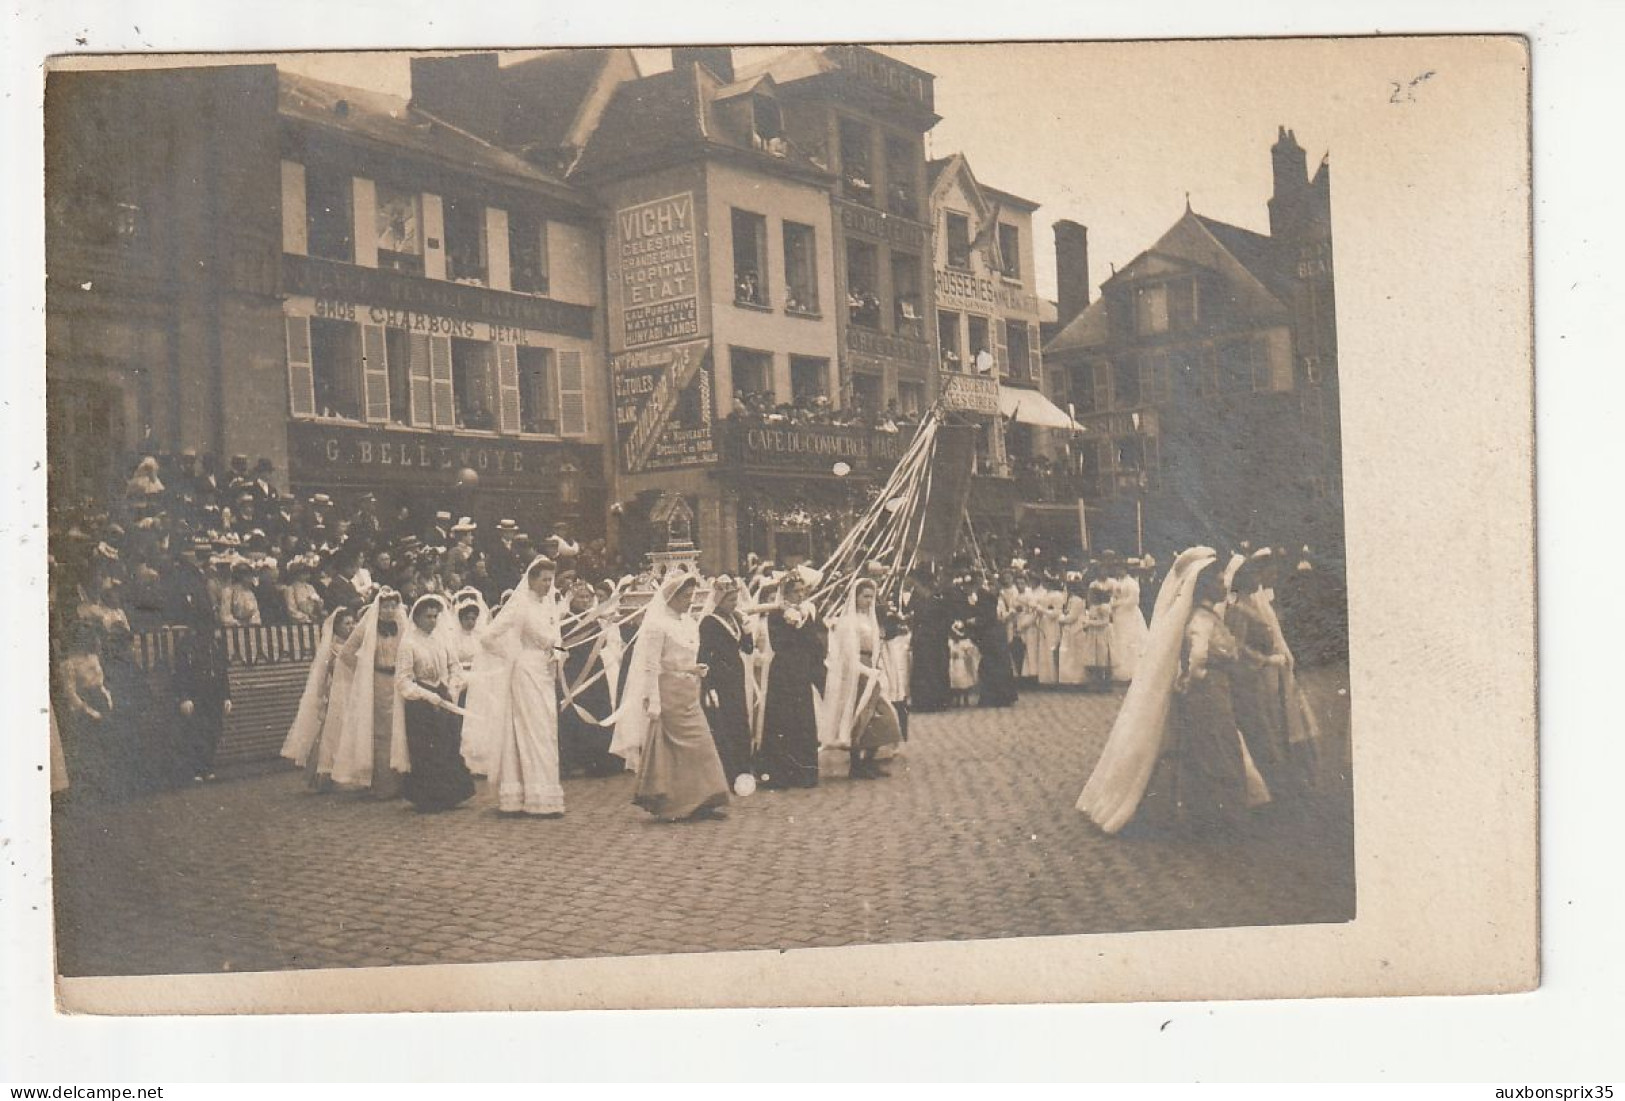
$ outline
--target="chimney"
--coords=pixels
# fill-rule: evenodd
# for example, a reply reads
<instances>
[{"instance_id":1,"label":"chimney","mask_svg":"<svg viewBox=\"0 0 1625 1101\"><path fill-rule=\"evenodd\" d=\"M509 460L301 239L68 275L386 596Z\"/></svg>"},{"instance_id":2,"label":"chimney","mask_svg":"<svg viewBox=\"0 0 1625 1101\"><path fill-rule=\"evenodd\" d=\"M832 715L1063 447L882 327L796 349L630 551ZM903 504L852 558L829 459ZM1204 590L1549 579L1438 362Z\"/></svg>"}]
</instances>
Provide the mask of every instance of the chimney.
<instances>
[{"instance_id":1,"label":"chimney","mask_svg":"<svg viewBox=\"0 0 1625 1101\"><path fill-rule=\"evenodd\" d=\"M412 57L411 62L411 105L441 121L493 143L501 142L502 135L502 111L498 59L495 52L442 57Z\"/></svg>"},{"instance_id":2,"label":"chimney","mask_svg":"<svg viewBox=\"0 0 1625 1101\"><path fill-rule=\"evenodd\" d=\"M694 46L692 47L673 47L672 52L673 69L682 69L693 64L702 64L725 84L732 84L735 80L731 46Z\"/></svg>"},{"instance_id":3,"label":"chimney","mask_svg":"<svg viewBox=\"0 0 1625 1101\"><path fill-rule=\"evenodd\" d=\"M1268 204L1272 237L1281 237L1295 226L1299 209L1308 186L1308 176L1305 151L1297 143L1294 131L1278 126L1278 139L1271 149L1273 176L1273 194Z\"/></svg>"},{"instance_id":4,"label":"chimney","mask_svg":"<svg viewBox=\"0 0 1625 1101\"><path fill-rule=\"evenodd\" d=\"M1087 227L1070 220L1057 220L1053 226L1057 272L1058 306L1058 321L1062 328L1083 312L1090 302L1090 283Z\"/></svg>"}]
</instances>

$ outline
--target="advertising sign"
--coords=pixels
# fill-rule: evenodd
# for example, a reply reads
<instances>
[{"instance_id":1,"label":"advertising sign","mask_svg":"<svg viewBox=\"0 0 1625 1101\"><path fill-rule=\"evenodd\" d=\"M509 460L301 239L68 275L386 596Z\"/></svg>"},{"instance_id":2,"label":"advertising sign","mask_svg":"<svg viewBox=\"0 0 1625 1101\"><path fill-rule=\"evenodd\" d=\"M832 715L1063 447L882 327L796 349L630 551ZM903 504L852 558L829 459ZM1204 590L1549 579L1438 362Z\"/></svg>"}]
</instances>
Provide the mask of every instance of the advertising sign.
<instances>
[{"instance_id":1,"label":"advertising sign","mask_svg":"<svg viewBox=\"0 0 1625 1101\"><path fill-rule=\"evenodd\" d=\"M620 208L615 214L615 268L619 278L623 346L631 348L699 335L700 329L698 305L698 249L693 191Z\"/></svg>"},{"instance_id":2,"label":"advertising sign","mask_svg":"<svg viewBox=\"0 0 1625 1101\"><path fill-rule=\"evenodd\" d=\"M709 341L698 340L621 353L611 357L617 444L621 472L631 474L712 465L718 460L713 425Z\"/></svg>"}]
</instances>

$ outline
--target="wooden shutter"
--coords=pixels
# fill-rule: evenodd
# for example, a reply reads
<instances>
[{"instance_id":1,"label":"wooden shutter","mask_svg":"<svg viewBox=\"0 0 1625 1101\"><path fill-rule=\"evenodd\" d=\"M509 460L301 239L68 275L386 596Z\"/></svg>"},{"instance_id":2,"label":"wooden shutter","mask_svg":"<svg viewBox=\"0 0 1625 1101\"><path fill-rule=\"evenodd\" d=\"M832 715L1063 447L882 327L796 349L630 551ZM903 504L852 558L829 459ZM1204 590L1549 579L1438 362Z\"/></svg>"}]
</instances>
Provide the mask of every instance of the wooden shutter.
<instances>
[{"instance_id":1,"label":"wooden shutter","mask_svg":"<svg viewBox=\"0 0 1625 1101\"><path fill-rule=\"evenodd\" d=\"M1028 361L1029 377L1042 388L1044 383L1041 343L1041 330L1039 326L1023 323L1028 329Z\"/></svg>"},{"instance_id":2,"label":"wooden shutter","mask_svg":"<svg viewBox=\"0 0 1625 1101\"><path fill-rule=\"evenodd\" d=\"M432 417L434 428L454 428L456 417L455 398L453 386L451 343L449 337L431 336L429 342L432 391Z\"/></svg>"},{"instance_id":3,"label":"wooden shutter","mask_svg":"<svg viewBox=\"0 0 1625 1101\"><path fill-rule=\"evenodd\" d=\"M994 318L993 323L994 328L993 332L995 363L995 373L1001 377L1010 377L1010 371L1007 324L1003 318Z\"/></svg>"},{"instance_id":4,"label":"wooden shutter","mask_svg":"<svg viewBox=\"0 0 1625 1101\"><path fill-rule=\"evenodd\" d=\"M507 434L517 434L521 427L521 408L517 349L514 344L498 343L496 347L498 392L499 396L498 409L500 431Z\"/></svg>"},{"instance_id":5,"label":"wooden shutter","mask_svg":"<svg viewBox=\"0 0 1625 1101\"><path fill-rule=\"evenodd\" d=\"M432 411L433 393L431 365L430 338L422 334L409 334L409 349L410 423L415 427L430 427L433 423Z\"/></svg>"},{"instance_id":6,"label":"wooden shutter","mask_svg":"<svg viewBox=\"0 0 1625 1101\"><path fill-rule=\"evenodd\" d=\"M389 380L385 331L381 325L362 325L362 344L363 403L365 419L370 422L387 423L390 417Z\"/></svg>"},{"instance_id":7,"label":"wooden shutter","mask_svg":"<svg viewBox=\"0 0 1625 1101\"><path fill-rule=\"evenodd\" d=\"M1105 412L1111 408L1110 395L1111 378L1114 368L1109 360L1099 360L1094 362L1093 379L1094 403L1093 407L1096 412Z\"/></svg>"},{"instance_id":8,"label":"wooden shutter","mask_svg":"<svg viewBox=\"0 0 1625 1101\"><path fill-rule=\"evenodd\" d=\"M587 413L584 389L584 372L581 352L576 350L558 352L559 433L564 436L584 436L588 432Z\"/></svg>"},{"instance_id":9,"label":"wooden shutter","mask_svg":"<svg viewBox=\"0 0 1625 1101\"><path fill-rule=\"evenodd\" d=\"M285 321L291 415L295 417L311 417L316 415L313 369L309 321L308 317L287 317Z\"/></svg>"}]
</instances>

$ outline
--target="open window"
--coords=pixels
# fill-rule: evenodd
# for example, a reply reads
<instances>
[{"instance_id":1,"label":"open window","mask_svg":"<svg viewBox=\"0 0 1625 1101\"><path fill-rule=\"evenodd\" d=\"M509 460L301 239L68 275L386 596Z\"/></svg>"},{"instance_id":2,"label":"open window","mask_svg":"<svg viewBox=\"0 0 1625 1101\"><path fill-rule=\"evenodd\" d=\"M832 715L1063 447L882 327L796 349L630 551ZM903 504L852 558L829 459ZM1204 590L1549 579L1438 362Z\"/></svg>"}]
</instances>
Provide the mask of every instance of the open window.
<instances>
[{"instance_id":1,"label":"open window","mask_svg":"<svg viewBox=\"0 0 1625 1101\"><path fill-rule=\"evenodd\" d=\"M814 227L786 221L783 225L785 277L785 308L788 312L806 315L817 315L820 309L816 261L816 233Z\"/></svg>"},{"instance_id":2,"label":"open window","mask_svg":"<svg viewBox=\"0 0 1625 1101\"><path fill-rule=\"evenodd\" d=\"M847 289L849 320L859 326L874 329L880 328L879 268L878 247L870 243L857 240L848 240L846 244L847 254Z\"/></svg>"},{"instance_id":3,"label":"open window","mask_svg":"<svg viewBox=\"0 0 1625 1101\"><path fill-rule=\"evenodd\" d=\"M379 181L376 186L375 230L377 243L378 264L380 268L421 276L424 272L424 244L421 214L421 195Z\"/></svg>"},{"instance_id":4,"label":"open window","mask_svg":"<svg viewBox=\"0 0 1625 1101\"><path fill-rule=\"evenodd\" d=\"M840 118L838 124L842 188L845 197L873 205L875 196L874 174L872 166L873 132L867 124L848 118Z\"/></svg>"},{"instance_id":5,"label":"open window","mask_svg":"<svg viewBox=\"0 0 1625 1101\"><path fill-rule=\"evenodd\" d=\"M960 334L960 314L953 311L937 310L938 340L943 370L961 372L966 369Z\"/></svg>"},{"instance_id":6,"label":"open window","mask_svg":"<svg viewBox=\"0 0 1625 1101\"><path fill-rule=\"evenodd\" d=\"M510 284L513 291L543 296L549 294L549 274L547 244L547 228L545 220L531 213L522 211L510 211L508 221Z\"/></svg>"},{"instance_id":7,"label":"open window","mask_svg":"<svg viewBox=\"0 0 1625 1101\"><path fill-rule=\"evenodd\" d=\"M447 278L454 281L487 285L488 272L485 212L483 205L466 199L448 198L444 201L444 243L447 266Z\"/></svg>"},{"instance_id":8,"label":"open window","mask_svg":"<svg viewBox=\"0 0 1625 1101\"><path fill-rule=\"evenodd\" d=\"M925 339L923 303L921 293L921 261L919 255L897 251L892 251L891 258L895 332L916 339Z\"/></svg>"},{"instance_id":9,"label":"open window","mask_svg":"<svg viewBox=\"0 0 1625 1101\"><path fill-rule=\"evenodd\" d=\"M947 255L946 260L949 267L962 270L968 270L970 263L970 246L971 240L968 215L950 211L945 213L945 226L947 241Z\"/></svg>"},{"instance_id":10,"label":"open window","mask_svg":"<svg viewBox=\"0 0 1625 1101\"><path fill-rule=\"evenodd\" d=\"M766 221L765 216L735 208L732 212L732 228L735 298L735 304L763 307L768 305L766 250Z\"/></svg>"},{"instance_id":11,"label":"open window","mask_svg":"<svg viewBox=\"0 0 1625 1101\"><path fill-rule=\"evenodd\" d=\"M346 263L354 263L353 183L349 175L324 168L305 166L305 202L308 254L314 257Z\"/></svg>"}]
</instances>

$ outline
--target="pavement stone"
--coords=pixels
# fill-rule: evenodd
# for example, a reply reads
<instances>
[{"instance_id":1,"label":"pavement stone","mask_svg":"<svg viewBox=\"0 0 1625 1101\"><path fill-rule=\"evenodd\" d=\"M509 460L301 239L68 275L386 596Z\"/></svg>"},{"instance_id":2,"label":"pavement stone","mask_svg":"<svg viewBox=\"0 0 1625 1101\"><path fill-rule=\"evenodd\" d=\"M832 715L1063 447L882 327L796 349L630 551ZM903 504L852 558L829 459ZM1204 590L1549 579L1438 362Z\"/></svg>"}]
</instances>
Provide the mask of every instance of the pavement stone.
<instances>
[{"instance_id":1,"label":"pavement stone","mask_svg":"<svg viewBox=\"0 0 1625 1101\"><path fill-rule=\"evenodd\" d=\"M814 791L764 792L734 802L727 822L660 825L631 805L634 777L565 781L567 817L552 821L502 819L484 788L466 809L429 817L346 793L311 795L292 771L276 771L106 806L64 802L53 820L59 965L67 975L185 973L836 946L853 944L1350 920L1355 908L1351 798L1346 784L1306 808L1269 809L1235 837L1219 839L1172 833L1106 838L1075 810L1074 802L1103 745L1122 696L1028 691L1015 708L959 710L913 717L910 740L887 780L848 781L843 757L827 757L824 781ZM1347 672L1333 667L1302 674L1331 737L1348 736Z\"/></svg>"}]
</instances>

